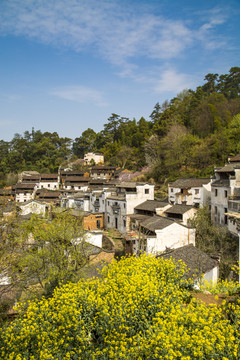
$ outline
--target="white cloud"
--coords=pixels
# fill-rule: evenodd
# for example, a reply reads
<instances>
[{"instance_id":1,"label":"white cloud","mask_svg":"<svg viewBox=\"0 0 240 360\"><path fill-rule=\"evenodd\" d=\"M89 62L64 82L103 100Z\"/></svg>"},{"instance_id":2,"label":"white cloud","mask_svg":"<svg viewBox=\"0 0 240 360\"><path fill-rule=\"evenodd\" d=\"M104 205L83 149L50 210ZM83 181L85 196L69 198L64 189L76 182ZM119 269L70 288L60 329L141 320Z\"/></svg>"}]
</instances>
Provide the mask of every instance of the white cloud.
<instances>
[{"instance_id":1,"label":"white cloud","mask_svg":"<svg viewBox=\"0 0 240 360\"><path fill-rule=\"evenodd\" d=\"M2 0L0 7L0 33L5 34L10 33L16 35L31 37L43 42L70 48L77 52L84 51L95 51L113 64L124 65L129 59L139 56L156 59L172 59L177 57L197 39L203 41L209 31L215 26L224 22L225 17L222 16L220 11L213 12L209 21L200 26L199 31L194 31L181 20L171 20L162 16L154 14L149 7L147 11L139 4L138 8L130 3L123 4L119 1L97 0L60 0L56 1L50 0Z\"/></svg>"},{"instance_id":2,"label":"white cloud","mask_svg":"<svg viewBox=\"0 0 240 360\"><path fill-rule=\"evenodd\" d=\"M65 87L53 89L50 93L50 94L66 100L82 103L91 103L94 105L101 107L107 106L107 103L103 100L103 96L100 92L93 89L88 88L84 86L65 86Z\"/></svg>"},{"instance_id":3,"label":"white cloud","mask_svg":"<svg viewBox=\"0 0 240 360\"><path fill-rule=\"evenodd\" d=\"M157 82L155 87L155 91L159 93L170 92L178 93L184 89L188 89L193 87L193 80L186 74L178 73L173 69L170 69L163 71L160 78Z\"/></svg>"},{"instance_id":4,"label":"white cloud","mask_svg":"<svg viewBox=\"0 0 240 360\"><path fill-rule=\"evenodd\" d=\"M138 6L126 0L123 4L120 0L67 0L1 0L0 5L0 34L11 34L33 38L44 43L51 44L57 47L69 49L78 52L92 52L97 57L101 57L110 63L119 66L118 75L139 82L151 85L157 92L170 91L179 91L193 86L192 80L185 75L171 69L165 70L156 84L156 79L159 75L159 65L162 69L180 58L183 59L193 49L199 49L199 53L204 54L204 48L208 51L227 47L225 38L215 36L215 28L225 22L228 14L219 8L192 14L192 17L177 20L165 17L153 11L151 5L143 7L144 2L139 2ZM51 93L56 96L81 103L91 101L98 106L106 106L101 93L81 86L58 89ZM144 68L142 64L144 61L148 64Z\"/></svg>"}]
</instances>

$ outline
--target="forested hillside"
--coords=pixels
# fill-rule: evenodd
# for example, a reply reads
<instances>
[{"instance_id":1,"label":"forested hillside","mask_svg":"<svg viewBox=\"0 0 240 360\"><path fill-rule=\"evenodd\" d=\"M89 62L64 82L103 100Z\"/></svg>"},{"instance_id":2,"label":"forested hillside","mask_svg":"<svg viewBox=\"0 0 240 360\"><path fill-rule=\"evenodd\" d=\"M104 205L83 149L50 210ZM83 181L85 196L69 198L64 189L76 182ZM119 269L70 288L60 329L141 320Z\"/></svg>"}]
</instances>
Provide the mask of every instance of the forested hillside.
<instances>
[{"instance_id":1,"label":"forested hillside","mask_svg":"<svg viewBox=\"0 0 240 360\"><path fill-rule=\"evenodd\" d=\"M97 133L92 129L88 128L81 135L73 140L66 137L60 137L57 132L51 133L38 130L26 131L23 135L15 134L11 142L0 140L0 186L9 185L17 172L24 170L36 170L42 172L56 172L59 166L68 161L83 157L84 153L91 151L99 151L104 154L106 163L135 170L147 165L151 169L148 177L153 177L155 181L161 183L166 179L171 180L180 176L207 176L211 174L214 165L221 165L226 162L229 155L234 155L240 152L240 67L232 67L227 74L222 75L214 74L207 74L203 85L198 87L194 90L184 90L174 98L161 104L157 103L150 115L150 121L143 118L138 120L126 118L114 113L108 118L103 130Z\"/></svg>"}]
</instances>

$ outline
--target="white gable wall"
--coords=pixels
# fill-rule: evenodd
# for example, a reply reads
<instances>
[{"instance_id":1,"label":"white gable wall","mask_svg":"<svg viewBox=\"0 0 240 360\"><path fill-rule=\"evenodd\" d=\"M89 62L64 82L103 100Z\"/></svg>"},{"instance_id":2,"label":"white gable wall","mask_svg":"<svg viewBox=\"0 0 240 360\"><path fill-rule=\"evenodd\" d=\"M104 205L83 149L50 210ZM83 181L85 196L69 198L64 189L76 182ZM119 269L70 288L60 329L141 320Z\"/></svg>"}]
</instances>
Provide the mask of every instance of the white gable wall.
<instances>
[{"instance_id":1,"label":"white gable wall","mask_svg":"<svg viewBox=\"0 0 240 360\"><path fill-rule=\"evenodd\" d=\"M166 247L169 248L175 249L186 245L191 244L195 245L195 229L185 227L177 223L174 223L160 230L156 230L156 237L151 237L147 238L147 247L146 252L149 254L157 254L166 250Z\"/></svg>"},{"instance_id":2,"label":"white gable wall","mask_svg":"<svg viewBox=\"0 0 240 360\"><path fill-rule=\"evenodd\" d=\"M26 215L30 213L34 213L40 215L45 215L46 208L46 204L41 204L35 201L33 201L25 205L20 205L21 209L21 215Z\"/></svg>"}]
</instances>

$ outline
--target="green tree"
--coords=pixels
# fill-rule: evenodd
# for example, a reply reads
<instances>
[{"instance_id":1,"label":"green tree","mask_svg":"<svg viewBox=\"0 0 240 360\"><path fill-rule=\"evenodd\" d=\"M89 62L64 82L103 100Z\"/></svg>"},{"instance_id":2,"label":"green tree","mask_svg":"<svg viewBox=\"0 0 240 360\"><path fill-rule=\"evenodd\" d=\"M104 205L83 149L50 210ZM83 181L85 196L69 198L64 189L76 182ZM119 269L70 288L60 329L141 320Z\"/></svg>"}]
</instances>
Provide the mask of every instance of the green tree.
<instances>
[{"instance_id":1,"label":"green tree","mask_svg":"<svg viewBox=\"0 0 240 360\"><path fill-rule=\"evenodd\" d=\"M65 212L61 213L56 213L51 221L41 218L37 216L33 216L31 220L23 222L18 228L18 235L14 235L14 255L9 261L9 265L8 274L12 283L19 289L25 292L30 296L32 294L39 294L47 296L51 295L54 288L60 284L79 279L80 271L86 264L88 260L87 249L89 245L85 241L85 235L82 224L82 218L71 215Z\"/></svg>"},{"instance_id":2,"label":"green tree","mask_svg":"<svg viewBox=\"0 0 240 360\"><path fill-rule=\"evenodd\" d=\"M196 246L207 253L213 256L218 256L220 259L220 277L224 279L228 276L230 271L233 266L237 264L237 243L236 239L231 236L225 227L222 227L215 225L211 222L210 215L206 207L198 209L197 214L191 224L196 228Z\"/></svg>"},{"instance_id":3,"label":"green tree","mask_svg":"<svg viewBox=\"0 0 240 360\"><path fill-rule=\"evenodd\" d=\"M116 161L117 161L119 166L123 168L125 168L126 164L131 157L133 153L133 149L131 147L124 145L119 149L119 150L116 156Z\"/></svg>"},{"instance_id":4,"label":"green tree","mask_svg":"<svg viewBox=\"0 0 240 360\"><path fill-rule=\"evenodd\" d=\"M79 158L83 158L85 153L92 152L95 148L95 143L97 136L97 135L93 129L89 128L82 133L81 137L75 139L73 143L72 150L74 155L78 156Z\"/></svg>"}]
</instances>

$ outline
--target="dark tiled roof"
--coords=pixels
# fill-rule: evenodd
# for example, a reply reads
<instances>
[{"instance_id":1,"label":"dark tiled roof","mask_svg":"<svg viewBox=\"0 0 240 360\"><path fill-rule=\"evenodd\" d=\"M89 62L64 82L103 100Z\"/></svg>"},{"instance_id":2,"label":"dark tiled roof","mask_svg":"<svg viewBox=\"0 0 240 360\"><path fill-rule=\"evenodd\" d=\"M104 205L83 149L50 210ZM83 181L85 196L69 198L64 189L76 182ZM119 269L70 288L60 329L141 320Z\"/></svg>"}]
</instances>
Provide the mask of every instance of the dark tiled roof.
<instances>
[{"instance_id":1,"label":"dark tiled roof","mask_svg":"<svg viewBox=\"0 0 240 360\"><path fill-rule=\"evenodd\" d=\"M15 190L22 190L26 189L29 190L33 190L35 188L35 184L33 183L28 184L30 183L19 183L17 184L16 185Z\"/></svg>"},{"instance_id":2,"label":"dark tiled roof","mask_svg":"<svg viewBox=\"0 0 240 360\"><path fill-rule=\"evenodd\" d=\"M122 182L117 185L117 187L122 188L136 188L137 183L136 182L132 182L130 181L128 182Z\"/></svg>"},{"instance_id":3,"label":"dark tiled roof","mask_svg":"<svg viewBox=\"0 0 240 360\"><path fill-rule=\"evenodd\" d=\"M107 179L93 179L91 180L90 180L89 184L92 185L98 185L99 184L100 185L107 184Z\"/></svg>"},{"instance_id":4,"label":"dark tiled roof","mask_svg":"<svg viewBox=\"0 0 240 360\"><path fill-rule=\"evenodd\" d=\"M172 183L169 183L169 187L182 188L201 187L202 185L207 184L211 181L210 180L209 178L181 178Z\"/></svg>"},{"instance_id":5,"label":"dark tiled roof","mask_svg":"<svg viewBox=\"0 0 240 360\"><path fill-rule=\"evenodd\" d=\"M154 216L142 221L140 225L144 228L153 232L155 232L155 230L160 230L165 228L168 226L169 226L174 223L174 220L172 220L166 217L158 216Z\"/></svg>"},{"instance_id":6,"label":"dark tiled roof","mask_svg":"<svg viewBox=\"0 0 240 360\"><path fill-rule=\"evenodd\" d=\"M166 212L164 213L175 214L183 214L193 208L194 208L194 207L190 205L185 205L177 204L175 205L174 205L170 208L163 212Z\"/></svg>"},{"instance_id":7,"label":"dark tiled roof","mask_svg":"<svg viewBox=\"0 0 240 360\"><path fill-rule=\"evenodd\" d=\"M218 261L199 249L194 246L190 244L167 252L157 256L165 259L169 259L171 258L177 261L182 260L186 264L189 269L185 277L191 278L198 277L203 274L211 270L219 264Z\"/></svg>"},{"instance_id":8,"label":"dark tiled roof","mask_svg":"<svg viewBox=\"0 0 240 360\"><path fill-rule=\"evenodd\" d=\"M223 167L215 171L219 173L223 173L227 172L230 173L234 173L235 171L236 164L228 164Z\"/></svg>"},{"instance_id":9,"label":"dark tiled roof","mask_svg":"<svg viewBox=\"0 0 240 360\"><path fill-rule=\"evenodd\" d=\"M91 178L82 176L66 176L65 180L65 184L67 182L75 183L80 182L87 182L91 180Z\"/></svg>"},{"instance_id":10,"label":"dark tiled roof","mask_svg":"<svg viewBox=\"0 0 240 360\"><path fill-rule=\"evenodd\" d=\"M57 181L58 177L58 174L42 174L41 175L40 174L41 180L52 179L50 180L56 179Z\"/></svg>"},{"instance_id":11,"label":"dark tiled roof","mask_svg":"<svg viewBox=\"0 0 240 360\"><path fill-rule=\"evenodd\" d=\"M239 162L240 164L240 154L237 155L232 157L229 157L229 161L230 163L233 162Z\"/></svg>"},{"instance_id":12,"label":"dark tiled roof","mask_svg":"<svg viewBox=\"0 0 240 360\"><path fill-rule=\"evenodd\" d=\"M216 180L212 182L211 186L214 187L229 187L230 185L230 181L227 179L218 179L220 180Z\"/></svg>"},{"instance_id":13,"label":"dark tiled roof","mask_svg":"<svg viewBox=\"0 0 240 360\"><path fill-rule=\"evenodd\" d=\"M164 202L156 200L146 200L146 201L136 206L135 209L138 210L155 211L155 209L164 207L168 205L166 202Z\"/></svg>"},{"instance_id":14,"label":"dark tiled roof","mask_svg":"<svg viewBox=\"0 0 240 360\"><path fill-rule=\"evenodd\" d=\"M142 220L142 221L147 219L151 217L151 216L143 214L131 214L127 215L130 219L135 220Z\"/></svg>"},{"instance_id":15,"label":"dark tiled roof","mask_svg":"<svg viewBox=\"0 0 240 360\"><path fill-rule=\"evenodd\" d=\"M83 176L84 174L84 172L82 171L64 171L60 174L63 176Z\"/></svg>"},{"instance_id":16,"label":"dark tiled roof","mask_svg":"<svg viewBox=\"0 0 240 360\"><path fill-rule=\"evenodd\" d=\"M27 181L39 181L40 178L40 174L37 174L33 175L23 175L22 180L22 182Z\"/></svg>"}]
</instances>

